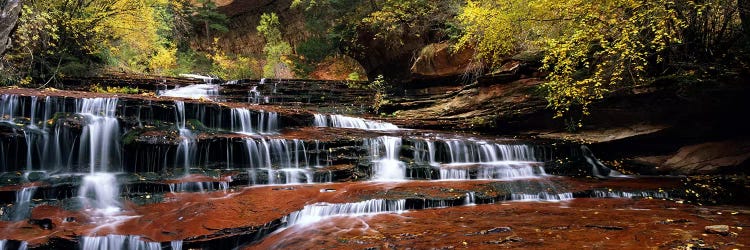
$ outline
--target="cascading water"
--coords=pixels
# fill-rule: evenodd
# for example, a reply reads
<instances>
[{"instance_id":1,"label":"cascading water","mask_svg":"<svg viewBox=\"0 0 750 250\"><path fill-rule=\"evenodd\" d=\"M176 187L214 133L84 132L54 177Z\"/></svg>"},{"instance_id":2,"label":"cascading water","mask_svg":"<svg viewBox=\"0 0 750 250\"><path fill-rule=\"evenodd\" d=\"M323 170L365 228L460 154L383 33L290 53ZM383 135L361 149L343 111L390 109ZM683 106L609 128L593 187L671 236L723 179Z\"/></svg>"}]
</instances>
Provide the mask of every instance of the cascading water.
<instances>
[{"instance_id":1,"label":"cascading water","mask_svg":"<svg viewBox=\"0 0 750 250\"><path fill-rule=\"evenodd\" d=\"M189 175L189 170L193 163L193 159L195 154L196 148L196 138L192 131L186 128L186 118L185 107L184 102L180 101L175 101L175 108L176 126L179 132L181 140L178 145L177 152L176 156L177 158L175 162L181 162L184 170L185 175Z\"/></svg>"},{"instance_id":2,"label":"cascading water","mask_svg":"<svg viewBox=\"0 0 750 250\"><path fill-rule=\"evenodd\" d=\"M272 134L277 133L279 129L278 114L275 112L270 112L260 111L255 115L257 118L256 127L253 126L253 112L244 108L233 108L230 113L231 117L231 128L233 132L250 135L258 133L263 134Z\"/></svg>"},{"instance_id":3,"label":"cascading water","mask_svg":"<svg viewBox=\"0 0 750 250\"><path fill-rule=\"evenodd\" d=\"M374 121L354 117L350 117L341 115L330 115L330 126L340 128L350 128L368 130L398 130L399 128L393 124L384 122Z\"/></svg>"},{"instance_id":4,"label":"cascading water","mask_svg":"<svg viewBox=\"0 0 750 250\"><path fill-rule=\"evenodd\" d=\"M170 245L172 249L173 250L182 250L183 241L181 240L175 240L177 241L172 241L171 240Z\"/></svg>"},{"instance_id":5,"label":"cascading water","mask_svg":"<svg viewBox=\"0 0 750 250\"><path fill-rule=\"evenodd\" d=\"M333 204L329 203L318 203L305 206L302 210L294 212L285 217L286 225L287 227L301 224L303 225L313 223L328 218L336 216L357 216L381 213L392 212L400 213L405 211L406 200L388 200L376 199L374 200L368 200L360 202L352 203Z\"/></svg>"},{"instance_id":6,"label":"cascading water","mask_svg":"<svg viewBox=\"0 0 750 250\"><path fill-rule=\"evenodd\" d=\"M466 195L464 202L464 205L471 206L476 205L476 203L475 192L467 192Z\"/></svg>"},{"instance_id":7,"label":"cascading water","mask_svg":"<svg viewBox=\"0 0 750 250\"><path fill-rule=\"evenodd\" d=\"M19 101L19 97L16 95L3 94L0 98L0 121L7 122L13 122L15 116L18 111L19 106L20 102Z\"/></svg>"},{"instance_id":8,"label":"cascading water","mask_svg":"<svg viewBox=\"0 0 750 250\"><path fill-rule=\"evenodd\" d=\"M508 179L536 177L545 175L542 162L538 160L534 148L527 145L514 145L502 144L480 141L451 139L443 141L419 140L414 141L415 148L414 161L419 164L426 164L438 169L440 174L440 179L464 180L469 179ZM439 155L438 150L442 150ZM438 160L438 155L442 156Z\"/></svg>"},{"instance_id":9,"label":"cascading water","mask_svg":"<svg viewBox=\"0 0 750 250\"><path fill-rule=\"evenodd\" d=\"M623 175L617 171L611 169L607 167L602 163L594 156L592 151L585 145L581 145L581 150L586 161L590 165L592 170L591 172L593 176L601 178L612 177L623 177Z\"/></svg>"},{"instance_id":10,"label":"cascading water","mask_svg":"<svg viewBox=\"0 0 750 250\"><path fill-rule=\"evenodd\" d=\"M81 100L77 105L78 113L86 118L86 125L83 129L80 145L82 156L79 158L84 159L87 152L88 155L90 171L92 174L96 172L106 172L111 169L119 169L121 159L120 132L118 120L115 116L118 100L117 98L96 98L90 99L86 98Z\"/></svg>"},{"instance_id":11,"label":"cascading water","mask_svg":"<svg viewBox=\"0 0 750 250\"><path fill-rule=\"evenodd\" d=\"M194 99L203 98L213 99L219 96L219 85L211 84L212 78L207 78L203 80L207 82L204 84L197 84L180 87L179 86L173 89L169 90L164 90L158 91L157 95L164 96L175 97L190 98Z\"/></svg>"},{"instance_id":12,"label":"cascading water","mask_svg":"<svg viewBox=\"0 0 750 250\"><path fill-rule=\"evenodd\" d=\"M372 179L379 181L396 181L405 179L406 169L406 165L398 159L402 140L400 137L382 136L377 138L368 140L367 146L370 150L370 154L372 158Z\"/></svg>"},{"instance_id":13,"label":"cascading water","mask_svg":"<svg viewBox=\"0 0 750 250\"><path fill-rule=\"evenodd\" d=\"M592 196L596 198L637 198L635 197L643 198L647 198L647 197L663 199L669 198L669 194L666 192L658 191L647 191L629 192L625 191L605 190L594 190Z\"/></svg>"},{"instance_id":14,"label":"cascading water","mask_svg":"<svg viewBox=\"0 0 750 250\"><path fill-rule=\"evenodd\" d=\"M248 109L240 108L232 108L231 111L231 130L237 133L250 134L255 133L251 121L252 121L250 112Z\"/></svg>"},{"instance_id":15,"label":"cascading water","mask_svg":"<svg viewBox=\"0 0 750 250\"><path fill-rule=\"evenodd\" d=\"M327 127L328 125L328 123L327 116L322 114L314 114L314 123L313 125L317 127Z\"/></svg>"},{"instance_id":16,"label":"cascading water","mask_svg":"<svg viewBox=\"0 0 750 250\"><path fill-rule=\"evenodd\" d=\"M245 139L245 143L247 151L247 158L250 165L248 170L250 176L251 184L280 184L305 183L312 183L313 179L312 171L310 167L314 165L309 162L313 160L308 153L303 141L295 139L294 140L274 139L267 140L265 139ZM258 171L265 171L267 178L263 180L258 179Z\"/></svg>"},{"instance_id":17,"label":"cascading water","mask_svg":"<svg viewBox=\"0 0 750 250\"><path fill-rule=\"evenodd\" d=\"M82 99L77 105L78 114L83 115L87 119L81 138L81 160L88 154L90 173L83 177L82 183L78 193L88 207L94 208L98 212L105 214L110 214L119 210L119 187L115 175L107 171L119 169L121 158L120 132L118 122L115 116L118 98L95 98L93 99Z\"/></svg>"},{"instance_id":18,"label":"cascading water","mask_svg":"<svg viewBox=\"0 0 750 250\"><path fill-rule=\"evenodd\" d=\"M278 114L275 112L267 112L261 111L259 115L259 120L258 124L259 128L259 132L263 134L269 134L276 133L278 130Z\"/></svg>"},{"instance_id":19,"label":"cascading water","mask_svg":"<svg viewBox=\"0 0 750 250\"><path fill-rule=\"evenodd\" d=\"M16 192L16 202L14 205L13 220L22 220L28 217L30 213L31 205L31 200L37 188L38 187L26 187Z\"/></svg>"},{"instance_id":20,"label":"cascading water","mask_svg":"<svg viewBox=\"0 0 750 250\"><path fill-rule=\"evenodd\" d=\"M157 242L142 241L140 236L112 235L106 235L108 236L84 237L81 238L81 250L100 250L104 249L111 250L121 249L142 250L161 250L161 243Z\"/></svg>"}]
</instances>

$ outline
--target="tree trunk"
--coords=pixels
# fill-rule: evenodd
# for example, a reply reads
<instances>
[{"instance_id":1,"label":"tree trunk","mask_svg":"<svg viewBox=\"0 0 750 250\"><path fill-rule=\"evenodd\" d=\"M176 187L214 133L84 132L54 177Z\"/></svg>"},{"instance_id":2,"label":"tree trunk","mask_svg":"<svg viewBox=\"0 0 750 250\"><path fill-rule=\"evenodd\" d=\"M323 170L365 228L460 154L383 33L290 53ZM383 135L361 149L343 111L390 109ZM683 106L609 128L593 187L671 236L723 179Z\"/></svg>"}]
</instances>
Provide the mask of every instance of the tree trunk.
<instances>
[{"instance_id":1,"label":"tree trunk","mask_svg":"<svg viewBox=\"0 0 750 250\"><path fill-rule=\"evenodd\" d=\"M738 5L740 17L744 34L747 39L750 39L750 0L738 0Z\"/></svg>"},{"instance_id":2,"label":"tree trunk","mask_svg":"<svg viewBox=\"0 0 750 250\"><path fill-rule=\"evenodd\" d=\"M4 6L0 6L0 57L2 57L6 51L11 45L11 41L10 37L15 30L17 25L17 21L20 15L22 7L22 2L18 0L10 0L5 2Z\"/></svg>"},{"instance_id":3,"label":"tree trunk","mask_svg":"<svg viewBox=\"0 0 750 250\"><path fill-rule=\"evenodd\" d=\"M205 32L207 39L209 42L210 44L212 41L210 35L209 23L208 21L204 21L205 28Z\"/></svg>"}]
</instances>

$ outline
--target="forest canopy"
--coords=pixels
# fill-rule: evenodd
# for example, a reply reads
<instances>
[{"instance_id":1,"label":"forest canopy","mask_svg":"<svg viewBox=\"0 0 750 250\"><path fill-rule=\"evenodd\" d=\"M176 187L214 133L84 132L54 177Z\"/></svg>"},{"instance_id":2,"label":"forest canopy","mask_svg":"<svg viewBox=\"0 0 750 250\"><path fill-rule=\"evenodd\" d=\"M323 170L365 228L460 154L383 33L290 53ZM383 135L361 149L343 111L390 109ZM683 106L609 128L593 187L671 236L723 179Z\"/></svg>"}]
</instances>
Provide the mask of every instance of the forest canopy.
<instances>
[{"instance_id":1,"label":"forest canopy","mask_svg":"<svg viewBox=\"0 0 750 250\"><path fill-rule=\"evenodd\" d=\"M676 77L687 80L730 75L746 67L750 25L749 0L673 0L669 1L613 0L594 1L566 0L286 0L288 13L261 12L257 16L258 25L244 31L229 31L230 18L221 13L212 0L79 0L26 0L13 39L13 46L3 58L5 84L36 82L49 83L65 77L116 72L172 76L182 73L205 73L228 79L259 77L307 77L316 65L329 58L345 55L366 63L375 53L403 51L417 55L423 46L432 43L450 43L457 49L472 49L477 61L483 62L485 72L500 68L506 60L520 53L540 55L539 63L546 76L543 91L556 115L579 118L588 113L588 106L596 100L621 89L648 84L665 77ZM262 53L242 54L223 49L219 38L226 32L255 32L263 41ZM301 28L289 29L290 15L302 20Z\"/></svg>"},{"instance_id":2,"label":"forest canopy","mask_svg":"<svg viewBox=\"0 0 750 250\"><path fill-rule=\"evenodd\" d=\"M700 1L682 0L668 1L612 0L601 1L557 0L553 1L545 0L470 0L457 18L465 31L457 43L457 47L474 47L479 58L487 60L492 66L497 67L507 58L522 51L543 51L543 68L548 72L547 81L544 85L549 106L556 110L556 116L570 115L579 116L588 114L588 106L595 100L624 87L651 83L656 78L670 75L695 76L696 72L713 73L707 71L736 62L743 64L746 60L748 30L743 30L743 25L747 26L747 1L718 0Z\"/></svg>"}]
</instances>

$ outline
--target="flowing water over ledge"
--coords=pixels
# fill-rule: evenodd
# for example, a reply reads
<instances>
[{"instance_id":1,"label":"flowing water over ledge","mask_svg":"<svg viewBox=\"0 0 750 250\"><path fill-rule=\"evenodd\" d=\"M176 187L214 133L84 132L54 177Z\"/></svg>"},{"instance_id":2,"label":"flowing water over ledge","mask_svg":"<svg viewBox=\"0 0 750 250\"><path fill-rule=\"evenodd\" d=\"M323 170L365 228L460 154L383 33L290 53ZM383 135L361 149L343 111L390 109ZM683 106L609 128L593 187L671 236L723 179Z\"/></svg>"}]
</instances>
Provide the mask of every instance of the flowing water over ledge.
<instances>
[{"instance_id":1,"label":"flowing water over ledge","mask_svg":"<svg viewBox=\"0 0 750 250\"><path fill-rule=\"evenodd\" d=\"M561 237L570 237L568 230L583 230L590 235L607 235L596 230L641 231L642 225L658 223L652 212L671 220L691 217L690 235L700 235L700 226L708 220L692 219L697 208L684 203L696 199L679 177L644 178L623 176L601 163L585 145L560 145L543 141L495 138L434 131L408 130L389 123L339 114L285 108L279 105L258 106L259 88L271 88L267 81L240 97L222 96L223 88L236 88L211 84L164 91L161 98L82 96L65 93L0 94L0 240L0 249L51 248L109 249L256 248L317 248L316 244L343 248L392 247L466 247L493 248L494 243L517 247L560 247L553 236L550 241L539 241L539 233L524 225L537 222L556 229ZM741 231L750 214L739 207L712 220L732 225L736 244L748 244L747 230ZM645 216L626 225L611 225L605 217L626 218ZM667 227L659 240L649 239L650 243L667 244ZM569 172L581 172L599 179L566 176ZM205 98L193 100L168 97L195 95ZM430 241L438 232L448 235L444 240ZM622 236L623 248L636 247L627 241ZM243 101L214 103L203 99ZM705 208L713 215L724 208ZM558 221L554 226L541 223L551 219ZM283 83L273 82L273 88L284 88ZM544 207L544 212L532 211L533 207ZM605 242L595 246L617 247ZM514 231L520 239L506 235ZM464 225L449 229L450 223ZM662 208L674 208L674 215ZM550 214L570 216L552 218ZM512 216L510 221L497 219ZM718 240L708 235L705 240ZM301 242L308 236L310 243Z\"/></svg>"}]
</instances>

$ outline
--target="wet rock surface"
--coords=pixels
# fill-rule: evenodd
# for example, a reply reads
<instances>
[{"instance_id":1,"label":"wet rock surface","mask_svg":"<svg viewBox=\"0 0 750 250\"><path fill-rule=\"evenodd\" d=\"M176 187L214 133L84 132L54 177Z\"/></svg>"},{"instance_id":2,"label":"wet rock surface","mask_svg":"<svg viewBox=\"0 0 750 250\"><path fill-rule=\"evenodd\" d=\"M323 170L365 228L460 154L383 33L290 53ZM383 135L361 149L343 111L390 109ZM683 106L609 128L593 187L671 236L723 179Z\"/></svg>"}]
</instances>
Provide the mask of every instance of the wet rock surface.
<instances>
[{"instance_id":1,"label":"wet rock surface","mask_svg":"<svg viewBox=\"0 0 750 250\"><path fill-rule=\"evenodd\" d=\"M537 122L532 118L545 112L538 105L541 100L528 90L539 82L525 77L522 63L509 64L507 72L498 72L497 79L511 75L513 82L499 85L483 83L427 99L431 94L407 96L389 107L411 109L379 122L376 117L349 117L364 110L363 92L347 92L341 82L241 81L218 86L218 94L199 93L192 98L145 95L118 95L62 90L0 89L0 237L10 245L44 249L78 248L106 241L116 245L214 249L331 248L547 248L571 246L636 249L647 247L677 248L692 245L707 247L743 247L750 243L744 230L749 218L746 201L747 177L718 178L623 175L626 163L598 158L600 149L622 149L622 143L643 143L677 131L673 126L641 124L624 129L602 129L599 134L569 135L549 131L503 138L496 135L429 130L425 128L487 128L502 120L514 126ZM722 140L712 143L669 148L656 157L635 154L640 164L688 166L692 169L721 165L720 169L744 167L743 140ZM468 127L465 120L493 113L498 107L507 110L489 122L477 120ZM727 225L728 233L705 233L711 225ZM579 141L589 141L591 150ZM602 152L607 157L622 156Z\"/></svg>"}]
</instances>

